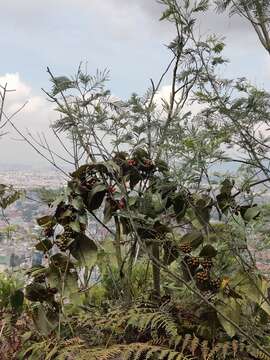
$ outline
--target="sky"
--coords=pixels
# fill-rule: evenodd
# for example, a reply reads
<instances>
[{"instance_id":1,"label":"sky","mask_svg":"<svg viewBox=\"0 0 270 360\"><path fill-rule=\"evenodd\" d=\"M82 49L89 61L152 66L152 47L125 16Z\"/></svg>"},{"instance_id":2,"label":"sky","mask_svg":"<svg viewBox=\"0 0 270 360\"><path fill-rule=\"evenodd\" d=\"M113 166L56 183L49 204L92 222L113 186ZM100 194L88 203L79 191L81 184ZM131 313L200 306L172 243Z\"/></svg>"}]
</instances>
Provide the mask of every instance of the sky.
<instances>
[{"instance_id":1,"label":"sky","mask_svg":"<svg viewBox=\"0 0 270 360\"><path fill-rule=\"evenodd\" d=\"M149 86L150 78L157 79L168 63L169 55L165 45L174 37L171 25L158 20L161 14L162 6L154 0L14 0L10 1L0 0L1 11L0 20L0 50L0 85L8 84L8 88L17 90L8 94L5 111L10 115L23 104L28 103L19 114L13 119L19 129L26 134L29 128L33 134L44 132L55 151L61 151L48 129L51 122L55 119L56 115L41 88L50 89L50 83L46 71L47 65L56 76L74 74L80 62L87 62L89 71L93 73L98 69L110 69L110 89L115 96L127 99L133 91L142 95ZM202 36L213 33L224 36L226 44L225 55L231 61L224 69L224 74L230 77L246 77L259 86L268 88L270 80L270 68L269 57L259 43L250 25L238 17L232 18L211 11L199 19L198 28ZM45 166L45 161L9 127L5 136L0 139L0 166L6 164L30 165L36 167ZM168 78L163 85L163 94L169 87L170 83Z\"/></svg>"}]
</instances>

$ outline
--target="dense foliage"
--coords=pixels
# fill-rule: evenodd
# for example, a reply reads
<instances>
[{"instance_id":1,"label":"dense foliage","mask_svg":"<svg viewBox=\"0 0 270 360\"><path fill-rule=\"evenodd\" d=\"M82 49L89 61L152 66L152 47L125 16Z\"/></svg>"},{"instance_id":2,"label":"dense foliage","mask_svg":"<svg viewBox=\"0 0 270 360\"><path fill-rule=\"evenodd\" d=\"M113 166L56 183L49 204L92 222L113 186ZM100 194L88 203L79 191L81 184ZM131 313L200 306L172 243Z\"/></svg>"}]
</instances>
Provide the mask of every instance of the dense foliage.
<instances>
[{"instance_id":1,"label":"dense foliage","mask_svg":"<svg viewBox=\"0 0 270 360\"><path fill-rule=\"evenodd\" d=\"M259 204L263 185L269 181L269 140L267 134L269 107L269 93L255 88L244 79L230 80L217 76L224 61L222 54L225 44L216 35L201 39L196 31L197 14L208 12L208 1L188 1L162 0L165 10L161 18L175 26L176 38L167 46L173 58L157 83L151 82L151 87L143 97L134 94L126 102L113 98L106 87L108 74L102 71L91 77L81 66L73 79L65 76L55 77L48 68L53 87L45 93L56 106L60 118L51 126L75 169L68 173L55 160L56 156L47 144L40 144L39 153L66 176L66 187L58 191L41 191L40 196L48 205L48 212L37 219L41 234L34 248L44 254L44 265L34 266L25 272L25 283L16 282L13 276L0 278L0 305L2 316L0 327L0 351L3 359L142 359L270 359L270 307L268 278L258 269L255 257L257 242L263 250L269 241L267 226L269 217L265 207ZM233 12L242 15L245 11L261 23L260 31L264 31L269 20L253 4L268 6L264 1L219 2L219 10L232 5ZM3 184L0 188L1 211L23 194ZM242 164L233 175L212 174L211 167L228 161ZM172 85L169 99L158 99L162 79L172 71ZM105 238L94 237L93 223L106 231ZM202 110L195 115L189 102L200 104ZM3 105L0 115L16 128L10 117L6 116ZM71 152L63 143L61 136L71 141ZM231 148L238 151L236 157L231 156ZM30 139L20 134L35 148ZM51 158L46 158L46 150L50 152ZM4 103L5 88L1 96Z\"/></svg>"}]
</instances>

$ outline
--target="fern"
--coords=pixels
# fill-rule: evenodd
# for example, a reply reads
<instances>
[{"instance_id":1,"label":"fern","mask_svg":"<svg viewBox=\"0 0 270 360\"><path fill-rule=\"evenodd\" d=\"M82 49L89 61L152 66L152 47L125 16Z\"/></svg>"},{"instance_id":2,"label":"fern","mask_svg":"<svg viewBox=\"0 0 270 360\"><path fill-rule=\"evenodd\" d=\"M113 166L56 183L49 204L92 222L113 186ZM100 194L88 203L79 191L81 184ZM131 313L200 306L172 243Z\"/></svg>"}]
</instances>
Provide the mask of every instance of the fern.
<instances>
[{"instance_id":1,"label":"fern","mask_svg":"<svg viewBox=\"0 0 270 360\"><path fill-rule=\"evenodd\" d=\"M137 329L142 333L150 332L152 338L156 338L156 335L160 335L162 333L170 338L176 338L178 334L178 325L175 318L169 313L166 309L158 308L154 305L147 304L147 307L137 307L129 312L125 319L126 323L126 327L130 326Z\"/></svg>"},{"instance_id":2,"label":"fern","mask_svg":"<svg viewBox=\"0 0 270 360\"><path fill-rule=\"evenodd\" d=\"M172 337L176 337L178 334L178 328L171 315L163 313L158 311L153 313L145 313L135 312L131 314L129 319L127 323L128 327L130 325L135 328L136 328L141 332L145 332L149 329L152 335L155 331L164 330L167 336Z\"/></svg>"},{"instance_id":3,"label":"fern","mask_svg":"<svg viewBox=\"0 0 270 360\"><path fill-rule=\"evenodd\" d=\"M148 343L134 343L129 345L116 345L112 347L105 350L96 349L88 350L80 354L82 360L86 359L93 360L157 360L155 359L164 360L189 360L193 357L183 355L182 353L166 348L159 346L155 346Z\"/></svg>"},{"instance_id":4,"label":"fern","mask_svg":"<svg viewBox=\"0 0 270 360\"><path fill-rule=\"evenodd\" d=\"M247 347L249 353L255 358L259 360L270 360L270 357L265 354L261 351L250 346Z\"/></svg>"}]
</instances>

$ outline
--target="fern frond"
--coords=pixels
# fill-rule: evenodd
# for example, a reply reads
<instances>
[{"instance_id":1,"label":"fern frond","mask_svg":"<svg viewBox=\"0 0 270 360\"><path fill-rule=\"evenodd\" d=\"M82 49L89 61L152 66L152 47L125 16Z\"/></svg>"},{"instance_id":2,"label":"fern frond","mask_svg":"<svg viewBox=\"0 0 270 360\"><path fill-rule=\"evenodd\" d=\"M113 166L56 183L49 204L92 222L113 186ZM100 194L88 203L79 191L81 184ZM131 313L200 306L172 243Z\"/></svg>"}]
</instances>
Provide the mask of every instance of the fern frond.
<instances>
[{"instance_id":1,"label":"fern frond","mask_svg":"<svg viewBox=\"0 0 270 360\"><path fill-rule=\"evenodd\" d=\"M194 336L191 342L191 352L193 356L194 356L194 355L196 351L199 346L200 341L199 340L196 336Z\"/></svg>"},{"instance_id":2,"label":"fern frond","mask_svg":"<svg viewBox=\"0 0 270 360\"><path fill-rule=\"evenodd\" d=\"M250 354L255 358L259 360L270 360L270 357L265 354L261 351L250 346L248 346L247 349L249 353Z\"/></svg>"},{"instance_id":3,"label":"fern frond","mask_svg":"<svg viewBox=\"0 0 270 360\"><path fill-rule=\"evenodd\" d=\"M164 331L168 337L175 338L178 334L178 328L176 323L175 323L174 319L170 314L161 312L162 311L150 312L146 313L140 309L136 309L135 311L130 312L127 321L127 326L131 326L138 329L140 332L144 332L149 331L153 334L158 331Z\"/></svg>"},{"instance_id":4,"label":"fern frond","mask_svg":"<svg viewBox=\"0 0 270 360\"><path fill-rule=\"evenodd\" d=\"M203 360L207 360L208 355L210 350L208 345L208 341L206 340L204 340L201 345L201 351L203 359Z\"/></svg>"},{"instance_id":5,"label":"fern frond","mask_svg":"<svg viewBox=\"0 0 270 360\"><path fill-rule=\"evenodd\" d=\"M239 344L237 340L233 340L232 343L232 348L234 356L235 357L237 353L239 348Z\"/></svg>"},{"instance_id":6,"label":"fern frond","mask_svg":"<svg viewBox=\"0 0 270 360\"><path fill-rule=\"evenodd\" d=\"M222 353L223 359L226 359L227 356L230 348L230 346L229 342L225 342L222 347Z\"/></svg>"},{"instance_id":7,"label":"fern frond","mask_svg":"<svg viewBox=\"0 0 270 360\"><path fill-rule=\"evenodd\" d=\"M85 355L87 354L89 360L158 360L191 360L193 357L183 355L182 353L166 348L152 345L148 343L134 343L127 345L116 345L112 347L105 350L101 350L96 351L93 349L84 354ZM84 356L83 359L87 359Z\"/></svg>"},{"instance_id":8,"label":"fern frond","mask_svg":"<svg viewBox=\"0 0 270 360\"><path fill-rule=\"evenodd\" d=\"M181 348L181 353L183 353L190 343L192 338L191 334L186 334L183 340L182 349Z\"/></svg>"}]
</instances>

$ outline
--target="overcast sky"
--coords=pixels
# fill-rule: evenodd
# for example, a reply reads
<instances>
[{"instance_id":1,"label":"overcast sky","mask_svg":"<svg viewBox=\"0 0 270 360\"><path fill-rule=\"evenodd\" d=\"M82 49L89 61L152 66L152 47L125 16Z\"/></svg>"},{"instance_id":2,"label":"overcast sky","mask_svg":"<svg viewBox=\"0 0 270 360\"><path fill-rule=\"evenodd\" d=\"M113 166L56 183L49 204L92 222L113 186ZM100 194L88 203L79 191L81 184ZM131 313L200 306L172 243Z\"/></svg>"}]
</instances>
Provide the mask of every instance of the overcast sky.
<instances>
[{"instance_id":1,"label":"overcast sky","mask_svg":"<svg viewBox=\"0 0 270 360\"><path fill-rule=\"evenodd\" d=\"M0 42L0 85L8 81L9 87L18 90L9 95L6 110L9 114L27 100L28 104L16 118L16 125L22 130L29 128L32 132L45 131L55 116L41 89L50 87L46 70L47 65L57 75L73 75L81 61L87 61L90 72L106 68L110 69L111 78L110 87L113 94L126 99L132 92L143 93L148 87L150 78L157 79L168 60L168 53L164 45L173 38L173 33L169 24L158 21L161 13L161 6L154 0L16 0L10 1L0 0L1 9L0 22L1 37ZM226 36L227 45L225 53L231 62L224 70L226 75L233 77L246 76L257 85L268 88L270 79L269 57L262 48L250 26L238 17L231 18L211 12L201 18L198 26L202 35L214 33ZM12 129L8 129L9 133L0 141L0 167L3 163L44 165L37 154L19 139ZM55 142L51 140L54 147Z\"/></svg>"}]
</instances>

